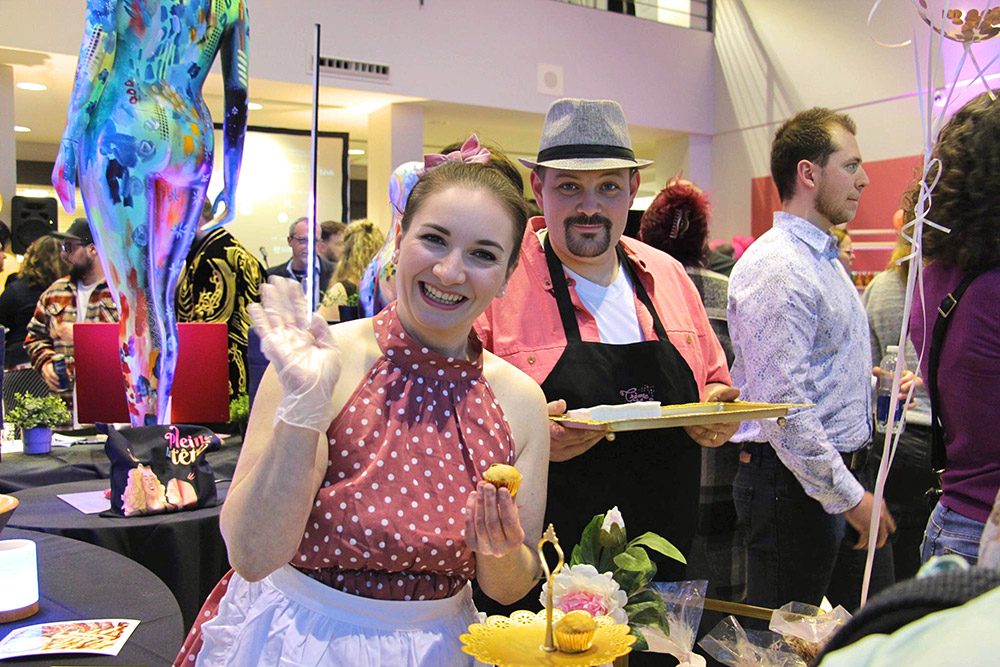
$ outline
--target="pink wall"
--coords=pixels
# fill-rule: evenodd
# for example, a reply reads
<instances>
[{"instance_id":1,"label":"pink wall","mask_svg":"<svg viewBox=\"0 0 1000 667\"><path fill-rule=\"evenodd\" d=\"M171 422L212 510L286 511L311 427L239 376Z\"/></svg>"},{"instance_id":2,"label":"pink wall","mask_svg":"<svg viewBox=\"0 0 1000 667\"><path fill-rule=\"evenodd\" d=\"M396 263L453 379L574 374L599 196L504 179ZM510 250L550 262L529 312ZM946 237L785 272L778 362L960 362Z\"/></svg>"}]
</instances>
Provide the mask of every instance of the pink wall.
<instances>
[{"instance_id":1,"label":"pink wall","mask_svg":"<svg viewBox=\"0 0 1000 667\"><path fill-rule=\"evenodd\" d=\"M871 184L865 189L855 218L848 226L856 250L855 272L870 272L883 270L887 263L896 237L892 225L892 216L898 208L901 194L919 174L923 157L916 155L898 158L868 162L864 165ZM776 188L770 176L751 179L751 234L757 238L771 227L773 212L781 208Z\"/></svg>"}]
</instances>

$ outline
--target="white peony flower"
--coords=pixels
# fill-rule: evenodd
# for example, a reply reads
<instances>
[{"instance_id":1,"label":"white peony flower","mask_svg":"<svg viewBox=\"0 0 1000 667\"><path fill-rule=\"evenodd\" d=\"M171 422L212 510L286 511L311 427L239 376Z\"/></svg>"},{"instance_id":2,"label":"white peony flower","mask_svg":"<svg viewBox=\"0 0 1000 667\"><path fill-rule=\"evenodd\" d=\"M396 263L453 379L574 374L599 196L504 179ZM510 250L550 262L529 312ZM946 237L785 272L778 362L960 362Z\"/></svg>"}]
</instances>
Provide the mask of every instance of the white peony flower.
<instances>
[{"instance_id":1,"label":"white peony flower","mask_svg":"<svg viewBox=\"0 0 1000 667\"><path fill-rule=\"evenodd\" d=\"M612 577L611 572L599 573L593 565L581 564L565 568L553 578L553 606L565 612L582 609L594 616L608 615L617 623L625 624L629 621L624 609L628 599L626 593ZM540 600L543 606L546 604L548 583L543 585Z\"/></svg>"},{"instance_id":2,"label":"white peony flower","mask_svg":"<svg viewBox=\"0 0 1000 667\"><path fill-rule=\"evenodd\" d=\"M609 510L605 515L603 523L601 527L601 531L610 532L611 525L616 525L624 531L625 527L623 518L617 506L615 506Z\"/></svg>"}]
</instances>

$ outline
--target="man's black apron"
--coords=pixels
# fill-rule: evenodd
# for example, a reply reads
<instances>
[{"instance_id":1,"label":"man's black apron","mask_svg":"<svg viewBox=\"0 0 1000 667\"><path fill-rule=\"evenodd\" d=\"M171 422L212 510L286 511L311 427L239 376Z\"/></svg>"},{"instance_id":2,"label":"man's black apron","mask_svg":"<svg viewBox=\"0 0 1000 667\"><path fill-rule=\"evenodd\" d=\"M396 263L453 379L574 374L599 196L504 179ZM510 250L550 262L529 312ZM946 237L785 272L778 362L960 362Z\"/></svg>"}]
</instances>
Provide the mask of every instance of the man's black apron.
<instances>
[{"instance_id":1,"label":"man's black apron","mask_svg":"<svg viewBox=\"0 0 1000 667\"><path fill-rule=\"evenodd\" d=\"M622 513L630 540L649 530L660 534L687 555L697 524L701 456L700 447L680 428L617 433L614 441L603 440L583 454L565 462L550 462L545 526L552 522L563 546L567 549L578 542L583 529L593 517L617 505ZM670 341L653 304L620 245L617 249L619 261L632 283L637 297L651 314L657 339L621 345L582 341L563 268L546 238L544 245L549 271L567 342L566 349L541 386L548 401L564 399L570 409L654 399L664 405L699 401L699 390L689 365ZM683 579L684 566L653 552L651 556L658 565L657 580L669 581Z\"/></svg>"},{"instance_id":2,"label":"man's black apron","mask_svg":"<svg viewBox=\"0 0 1000 667\"><path fill-rule=\"evenodd\" d=\"M568 562L571 548L578 543L584 527L596 516L618 505L622 513L630 540L650 530L663 536L686 555L690 548L697 523L701 457L700 448L681 428L617 433L614 442L603 440L583 454L565 462L550 462L545 525L553 523ZM548 402L564 398L569 409L656 399L663 404L698 402L699 390L689 366L670 341L650 299L621 248L616 249L619 261L632 283L639 300L651 314L657 339L624 345L582 342L563 268L546 238L544 245L549 271L567 340L563 354L541 386ZM540 583L520 601L508 606L498 604L474 587L476 608L489 614L508 615L517 609L539 609ZM683 580L685 566L651 551L649 556L658 566L656 581ZM658 655L654 664L675 664ZM634 654L631 661L637 664L642 661Z\"/></svg>"}]
</instances>

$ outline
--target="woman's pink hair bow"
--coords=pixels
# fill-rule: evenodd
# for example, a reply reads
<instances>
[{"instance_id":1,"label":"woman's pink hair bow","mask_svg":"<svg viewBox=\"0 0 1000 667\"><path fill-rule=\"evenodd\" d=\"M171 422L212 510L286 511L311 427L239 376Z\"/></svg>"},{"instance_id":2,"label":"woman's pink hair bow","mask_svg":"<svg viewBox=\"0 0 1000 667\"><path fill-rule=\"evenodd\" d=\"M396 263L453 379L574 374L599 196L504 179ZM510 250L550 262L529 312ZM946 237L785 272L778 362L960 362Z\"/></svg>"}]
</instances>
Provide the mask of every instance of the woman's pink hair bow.
<instances>
[{"instance_id":1,"label":"woman's pink hair bow","mask_svg":"<svg viewBox=\"0 0 1000 667\"><path fill-rule=\"evenodd\" d=\"M481 145L476 134L471 134L462 145L459 150L453 151L447 154L426 154L424 157L424 166L425 170L438 166L447 161L460 161L468 163L487 163L491 156L490 151Z\"/></svg>"}]
</instances>

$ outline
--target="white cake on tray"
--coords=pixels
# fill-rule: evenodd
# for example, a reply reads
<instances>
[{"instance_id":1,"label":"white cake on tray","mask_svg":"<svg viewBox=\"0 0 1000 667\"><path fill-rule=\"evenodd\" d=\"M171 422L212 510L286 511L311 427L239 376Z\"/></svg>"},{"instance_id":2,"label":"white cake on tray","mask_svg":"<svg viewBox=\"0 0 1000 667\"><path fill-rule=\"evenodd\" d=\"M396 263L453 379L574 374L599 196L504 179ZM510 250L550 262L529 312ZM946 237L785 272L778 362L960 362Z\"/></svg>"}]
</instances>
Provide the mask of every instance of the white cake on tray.
<instances>
[{"instance_id":1,"label":"white cake on tray","mask_svg":"<svg viewBox=\"0 0 1000 667\"><path fill-rule=\"evenodd\" d=\"M587 408L576 409L567 411L566 417L573 420L584 421L618 421L661 417L661 404L655 400L615 405L600 405Z\"/></svg>"}]
</instances>

